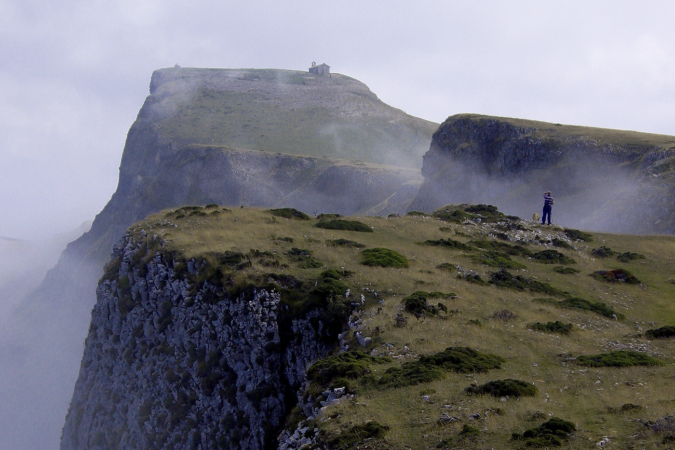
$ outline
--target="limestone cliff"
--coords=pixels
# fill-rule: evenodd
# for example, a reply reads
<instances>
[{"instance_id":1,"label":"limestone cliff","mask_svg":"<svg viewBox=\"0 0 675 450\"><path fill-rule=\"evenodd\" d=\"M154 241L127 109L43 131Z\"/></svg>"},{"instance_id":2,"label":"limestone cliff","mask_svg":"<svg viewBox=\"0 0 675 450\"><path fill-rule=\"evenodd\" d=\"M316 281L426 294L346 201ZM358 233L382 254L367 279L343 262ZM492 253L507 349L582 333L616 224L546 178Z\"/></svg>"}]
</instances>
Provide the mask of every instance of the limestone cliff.
<instances>
[{"instance_id":1,"label":"limestone cliff","mask_svg":"<svg viewBox=\"0 0 675 450\"><path fill-rule=\"evenodd\" d=\"M529 217L535 212L541 212L542 192L550 189L556 199L553 213L554 221L560 224L595 230L637 233L675 233L675 210L672 200L675 189L675 137L625 131L563 125L523 120L464 114L449 117L434 134L429 152L424 156L423 174L425 181L410 209L431 210L449 203L491 203L512 214Z\"/></svg>"},{"instance_id":2,"label":"limestone cliff","mask_svg":"<svg viewBox=\"0 0 675 450\"><path fill-rule=\"evenodd\" d=\"M63 432L61 448L66 449L228 448L256 449L276 448L278 434L302 384L307 366L328 352L330 341L337 341L322 321L320 309L313 309L293 316L281 302L279 291L266 286L232 290L217 277L207 278L207 262L193 258L187 261L161 249L157 237L150 237L143 231L139 240L127 233L112 253L113 260L99 286L78 378Z\"/></svg>"}]
</instances>

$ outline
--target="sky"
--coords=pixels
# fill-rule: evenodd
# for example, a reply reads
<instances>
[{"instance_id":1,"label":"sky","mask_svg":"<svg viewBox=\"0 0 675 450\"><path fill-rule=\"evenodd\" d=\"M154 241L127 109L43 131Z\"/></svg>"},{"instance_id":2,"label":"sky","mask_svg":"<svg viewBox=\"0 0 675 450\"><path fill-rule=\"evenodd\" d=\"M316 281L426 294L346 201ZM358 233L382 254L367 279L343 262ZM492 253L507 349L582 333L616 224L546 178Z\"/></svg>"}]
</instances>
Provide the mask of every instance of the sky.
<instances>
[{"instance_id":1,"label":"sky","mask_svg":"<svg viewBox=\"0 0 675 450\"><path fill-rule=\"evenodd\" d=\"M414 1L264 1L152 0L86 1L0 0L0 236L35 240L68 231L93 218L103 208L116 188L119 164L127 132L147 95L152 70L165 67L268 68L307 70L312 61L329 63L332 71L360 79L385 102L415 116L438 122L453 114L466 112L675 135L675 2L667 1Z\"/></svg>"}]
</instances>

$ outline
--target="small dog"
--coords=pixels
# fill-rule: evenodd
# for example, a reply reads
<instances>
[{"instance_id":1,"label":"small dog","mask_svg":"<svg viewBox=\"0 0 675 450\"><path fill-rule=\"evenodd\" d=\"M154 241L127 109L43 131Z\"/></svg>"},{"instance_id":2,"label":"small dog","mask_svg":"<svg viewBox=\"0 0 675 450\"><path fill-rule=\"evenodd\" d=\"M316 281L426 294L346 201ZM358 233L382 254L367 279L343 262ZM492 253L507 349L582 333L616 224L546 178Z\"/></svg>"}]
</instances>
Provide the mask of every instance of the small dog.
<instances>
[{"instance_id":1,"label":"small dog","mask_svg":"<svg viewBox=\"0 0 675 450\"><path fill-rule=\"evenodd\" d=\"M534 222L538 222L540 221L541 217L538 213L533 213L532 218L532 219Z\"/></svg>"}]
</instances>

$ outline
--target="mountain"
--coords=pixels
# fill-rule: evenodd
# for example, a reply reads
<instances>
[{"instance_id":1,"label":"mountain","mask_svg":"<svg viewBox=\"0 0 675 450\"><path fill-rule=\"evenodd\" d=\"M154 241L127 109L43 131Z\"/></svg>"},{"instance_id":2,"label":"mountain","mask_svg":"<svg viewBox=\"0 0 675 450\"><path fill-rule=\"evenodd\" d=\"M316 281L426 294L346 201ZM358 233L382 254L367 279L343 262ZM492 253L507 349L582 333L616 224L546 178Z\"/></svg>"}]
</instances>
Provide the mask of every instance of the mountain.
<instances>
[{"instance_id":1,"label":"mountain","mask_svg":"<svg viewBox=\"0 0 675 450\"><path fill-rule=\"evenodd\" d=\"M460 114L448 118L434 134L429 152L425 155L422 172L425 181L410 208L429 211L448 203L491 203L500 205L505 212L530 218L535 211L541 214L543 192L551 190L555 199L552 216L556 223L591 230L627 233L675 233L675 209L671 200L675 193L675 137L627 131L565 125L471 114Z\"/></svg>"},{"instance_id":2,"label":"mountain","mask_svg":"<svg viewBox=\"0 0 675 450\"><path fill-rule=\"evenodd\" d=\"M294 206L311 212L366 213L403 213L416 194L422 179L418 168L437 124L410 116L381 102L363 83L343 75L319 76L297 71L247 69L243 70L174 68L154 71L149 94L128 134L121 161L118 188L86 234L71 242L37 289L25 298L0 332L0 382L5 406L0 411L4 445L14 449L56 448L82 355L82 343L87 333L98 279L113 247L131 224L165 208L177 208L184 205L217 203L230 206Z\"/></svg>"},{"instance_id":3,"label":"mountain","mask_svg":"<svg viewBox=\"0 0 675 450\"><path fill-rule=\"evenodd\" d=\"M675 281L672 269L675 241L671 236L637 236L591 233L540 224L501 213L492 205L444 206L429 216L418 212L401 217L309 217L291 209L227 208L213 205L164 210L132 226L118 243L100 281L79 375L63 431L61 449L228 448L232 449L361 448L493 448L558 447L578 449L598 446L659 448L672 437L672 379L675 375Z\"/></svg>"}]
</instances>

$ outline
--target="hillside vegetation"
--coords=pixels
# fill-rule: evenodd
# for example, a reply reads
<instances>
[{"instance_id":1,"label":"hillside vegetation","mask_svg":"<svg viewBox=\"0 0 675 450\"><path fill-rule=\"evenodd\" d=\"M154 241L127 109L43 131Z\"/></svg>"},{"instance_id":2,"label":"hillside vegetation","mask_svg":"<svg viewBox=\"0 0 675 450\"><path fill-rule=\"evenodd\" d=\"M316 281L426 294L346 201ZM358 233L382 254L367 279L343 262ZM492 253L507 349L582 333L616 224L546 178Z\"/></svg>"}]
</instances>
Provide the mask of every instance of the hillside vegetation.
<instances>
[{"instance_id":1,"label":"hillside vegetation","mask_svg":"<svg viewBox=\"0 0 675 450\"><path fill-rule=\"evenodd\" d=\"M296 427L330 448L406 449L411 448L511 448L557 446L573 449L590 448L603 441L617 448L666 448L675 435L675 424L669 417L675 409L675 340L666 331L675 324L674 238L663 236L630 236L602 233L585 233L523 221L486 206L447 206L430 215L418 213L405 216L342 218L366 224L373 232L318 228L319 220L290 212L245 208L227 209L212 205L163 211L135 225L130 231L140 240L147 235L149 259L155 251L173 255L174 261L204 261L209 267L220 267L228 290L249 284L275 286L282 293L281 302L293 308L328 297L331 312L352 314L341 344L334 342L336 356L341 345L349 357L330 356L311 369L303 400L322 409L316 418L295 409L286 424L292 434ZM630 252L645 256L624 262L614 257L600 258L592 252L602 246L621 255ZM590 275L619 270L630 273L638 282L634 284ZM311 287L307 297L293 295L295 285ZM368 264L366 256L376 257L383 264ZM351 394L334 399L332 391ZM558 264L548 264L552 255ZM400 264L386 263L391 257Z\"/></svg>"}]
</instances>

